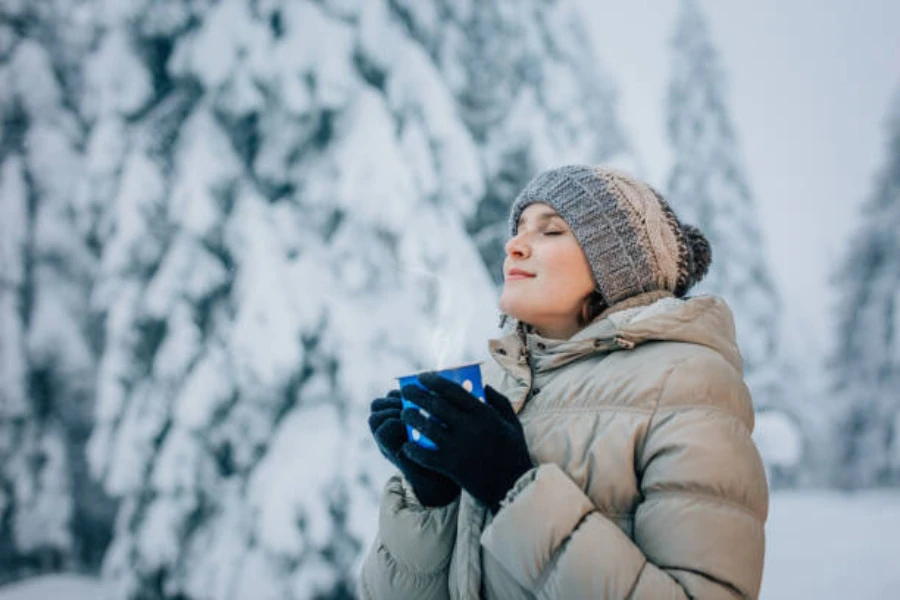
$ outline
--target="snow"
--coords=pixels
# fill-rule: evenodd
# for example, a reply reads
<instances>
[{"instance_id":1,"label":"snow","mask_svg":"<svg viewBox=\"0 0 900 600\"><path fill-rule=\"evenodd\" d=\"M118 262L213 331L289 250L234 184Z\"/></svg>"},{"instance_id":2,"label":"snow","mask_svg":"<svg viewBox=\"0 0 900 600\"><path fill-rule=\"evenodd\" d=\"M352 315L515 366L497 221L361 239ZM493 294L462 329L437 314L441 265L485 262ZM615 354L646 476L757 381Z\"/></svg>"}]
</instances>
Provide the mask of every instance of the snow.
<instances>
[{"instance_id":1,"label":"snow","mask_svg":"<svg viewBox=\"0 0 900 600\"><path fill-rule=\"evenodd\" d=\"M67 208L68 196L80 176L80 157L73 146L73 140L77 139L77 135L72 130L73 124L66 113L59 112L49 119L45 116L28 128L27 137L24 143L30 173L34 180L36 191L42 195L44 200L42 209L60 213ZM46 222L47 229L40 227L36 234L39 244L53 247L54 236L59 236L59 229L52 226L57 224ZM71 239L70 235L62 235L65 240ZM63 220L58 217L57 221Z\"/></svg>"},{"instance_id":2,"label":"snow","mask_svg":"<svg viewBox=\"0 0 900 600\"><path fill-rule=\"evenodd\" d=\"M234 384L226 353L221 346L212 345L207 347L204 355L193 368L176 400L174 420L179 426L198 431L202 430L210 425L216 413L224 407L232 396Z\"/></svg>"},{"instance_id":3,"label":"snow","mask_svg":"<svg viewBox=\"0 0 900 600\"><path fill-rule=\"evenodd\" d=\"M895 436L890 447L889 452L888 462L890 466L897 470L900 470L900 435L897 435L897 432L900 432L900 410L894 416L893 431L895 432Z\"/></svg>"},{"instance_id":4,"label":"snow","mask_svg":"<svg viewBox=\"0 0 900 600\"><path fill-rule=\"evenodd\" d=\"M142 567L151 570L162 569L177 562L181 550L183 533L189 513L196 508L196 504L189 495L174 495L162 493L157 501L149 504L138 527L135 538L137 550L140 554ZM165 465L171 466L171 458Z\"/></svg>"},{"instance_id":5,"label":"snow","mask_svg":"<svg viewBox=\"0 0 900 600\"><path fill-rule=\"evenodd\" d=\"M0 416L4 420L27 416L29 410L25 376L27 369L25 357L23 328L20 318L20 302L16 293L0 289L0 361ZM5 455L11 442L7 439L0 439L0 452Z\"/></svg>"},{"instance_id":6,"label":"snow","mask_svg":"<svg viewBox=\"0 0 900 600\"><path fill-rule=\"evenodd\" d=\"M2 273L4 288L21 285L24 267L22 257L25 248L28 225L26 187L21 159L14 155L5 159L0 170L0 195L4 200L0 207L0 258L0 273Z\"/></svg>"},{"instance_id":7,"label":"snow","mask_svg":"<svg viewBox=\"0 0 900 600\"><path fill-rule=\"evenodd\" d=\"M398 52L396 47L402 43L399 28L392 20L387 10L384 0L370 0L362 4L359 20L358 42L361 53L372 63L382 70L390 70Z\"/></svg>"},{"instance_id":8,"label":"snow","mask_svg":"<svg viewBox=\"0 0 900 600\"><path fill-rule=\"evenodd\" d=\"M227 274L220 262L190 236L183 235L176 238L167 250L157 271L147 287L145 301L148 314L160 319L171 313L183 293L190 301L198 302L224 284L227 279Z\"/></svg>"},{"instance_id":9,"label":"snow","mask_svg":"<svg viewBox=\"0 0 900 600\"><path fill-rule=\"evenodd\" d=\"M109 243L108 252L104 253L103 272L107 275L126 272L137 264L141 265L154 263L161 252L160 246L152 233L154 225L159 222L159 212L164 202L165 186L160 168L147 156L140 154L133 154L125 164L118 195L114 204L116 231Z\"/></svg>"},{"instance_id":10,"label":"snow","mask_svg":"<svg viewBox=\"0 0 900 600\"><path fill-rule=\"evenodd\" d=\"M773 495L767 527L767 546L761 600L791 600L813 598L820 600L842 600L846 598L893 598L900 587L900 572L897 568L897 558L900 554L900 491L878 491L852 494L804 491L800 492L779 492ZM52 598L71 600L97 600L103 597L104 586L97 580L77 575L50 575L0 587L0 600L48 600ZM312 569L308 571L304 569L293 583L296 597L308 597L312 587L327 589L327 568ZM218 587L223 594L227 588Z\"/></svg>"},{"instance_id":11,"label":"snow","mask_svg":"<svg viewBox=\"0 0 900 600\"><path fill-rule=\"evenodd\" d=\"M353 30L338 19L329 18L318 5L307 2L281 3L280 13L283 24L284 35L272 42L258 43L248 49L251 54L250 62L254 72L268 79L270 83L279 82L290 96L290 107L301 115L306 101L306 94L296 85L306 77L310 77L314 101L318 106L336 110L342 108L351 95L350 93L359 80L351 61L354 42Z\"/></svg>"},{"instance_id":12,"label":"snow","mask_svg":"<svg viewBox=\"0 0 900 600\"><path fill-rule=\"evenodd\" d=\"M194 433L182 428L174 428L171 434L167 436L162 446L154 468L152 479L154 485L162 494L175 495L193 491L208 483L208 477L204 477L203 469L211 460L204 456L205 452L202 446L202 438Z\"/></svg>"},{"instance_id":13,"label":"snow","mask_svg":"<svg viewBox=\"0 0 900 600\"><path fill-rule=\"evenodd\" d=\"M96 579L88 576L69 574L59 574L38 577L0 587L0 600L53 600L57 599L74 600L100 600L103 596L104 586Z\"/></svg>"},{"instance_id":14,"label":"snow","mask_svg":"<svg viewBox=\"0 0 900 600\"><path fill-rule=\"evenodd\" d=\"M207 237L220 220L222 211L220 198L232 192L240 168L240 164L220 126L208 111L200 110L186 122L180 134L175 156L176 178L171 192L170 207L172 222L198 238Z\"/></svg>"},{"instance_id":15,"label":"snow","mask_svg":"<svg viewBox=\"0 0 900 600\"><path fill-rule=\"evenodd\" d=\"M5 474L18 484L14 488L15 496L15 511L12 516L13 539L17 548L24 552L45 548L67 549L72 547L73 535L68 526L72 515L73 501L67 476L67 461L66 450L59 431L53 427L48 427L46 431L40 433L35 448L13 455L14 459L4 466ZM37 457L43 457L43 466L39 469L33 468L33 460Z\"/></svg>"},{"instance_id":16,"label":"snow","mask_svg":"<svg viewBox=\"0 0 900 600\"><path fill-rule=\"evenodd\" d=\"M120 29L114 29L104 37L100 47L89 61L86 70L90 102L84 106L94 116L120 113L128 116L139 110L149 99L153 91L150 75L142 62L135 54L129 43L126 33Z\"/></svg>"},{"instance_id":17,"label":"snow","mask_svg":"<svg viewBox=\"0 0 900 600\"><path fill-rule=\"evenodd\" d=\"M753 436L755 442L766 465L775 464L794 467L800 459L802 454L802 434L795 421L782 412L776 411L765 411L757 416Z\"/></svg>"},{"instance_id":18,"label":"snow","mask_svg":"<svg viewBox=\"0 0 900 600\"><path fill-rule=\"evenodd\" d=\"M451 227L450 215L419 214L414 219L423 226L408 232L401 250L401 268L414 285L428 290L424 305L419 310L432 311L433 321L417 333L417 337L424 341L422 358L426 367L435 368L457 365L482 358L484 353L484 341L496 335L499 312L480 291L491 287L484 270L469 268L479 260L470 245L465 243L465 233L461 226ZM444 236L439 238L430 234L441 226L445 227ZM453 253L445 253L444 248L448 246L458 249Z\"/></svg>"},{"instance_id":19,"label":"snow","mask_svg":"<svg viewBox=\"0 0 900 600\"><path fill-rule=\"evenodd\" d=\"M851 494L832 492L781 492L773 495L767 527L767 547L761 599L768 600L815 598L821 600L852 598L895 598L900 587L900 571L897 567L900 554L900 492L894 490Z\"/></svg>"},{"instance_id":20,"label":"snow","mask_svg":"<svg viewBox=\"0 0 900 600\"><path fill-rule=\"evenodd\" d=\"M103 449L108 453L102 455L103 462L92 466L97 472L108 463L109 470L105 480L105 487L110 494L123 495L138 491L145 484L145 468L156 450L155 441L164 424L167 405L166 398L156 398L151 384L145 381L138 385L132 393L130 401L122 417L122 422L112 441L111 445ZM97 429L101 431L106 424L98 423ZM93 459L94 455L89 445L89 453Z\"/></svg>"},{"instance_id":21,"label":"snow","mask_svg":"<svg viewBox=\"0 0 900 600\"><path fill-rule=\"evenodd\" d=\"M265 47L265 38L255 25L255 21L248 12L246 2L239 0L229 0L221 3L211 11L197 32L179 44L172 66L174 72L179 73L186 69L199 76L206 87L215 88L223 84L235 71L235 63L239 63L248 49L254 47Z\"/></svg>"},{"instance_id":22,"label":"snow","mask_svg":"<svg viewBox=\"0 0 900 600\"><path fill-rule=\"evenodd\" d=\"M20 42L10 63L9 80L9 87L16 92L22 102L33 115L57 114L60 101L60 90L53 73L52 63L46 51L34 40L26 39Z\"/></svg>"},{"instance_id":23,"label":"snow","mask_svg":"<svg viewBox=\"0 0 900 600\"><path fill-rule=\"evenodd\" d=\"M277 555L301 555L307 551L306 543L319 551L326 546L333 528L328 499L328 486L334 484L341 475L344 441L337 432L341 429L341 418L334 405L321 404L307 408L296 409L284 419L270 444L268 453L255 470L248 483L250 507L258 520L258 540L261 545ZM294 457L291 468L284 470L285 457Z\"/></svg>"},{"instance_id":24,"label":"snow","mask_svg":"<svg viewBox=\"0 0 900 600\"><path fill-rule=\"evenodd\" d=\"M58 274L43 266L41 270L41 286L33 301L32 308L32 319L28 333L27 344L30 360L37 365L52 365L71 374L81 371L87 373L92 372L91 352L81 326L84 299L77 296L75 290L69 288Z\"/></svg>"},{"instance_id":25,"label":"snow","mask_svg":"<svg viewBox=\"0 0 900 600\"><path fill-rule=\"evenodd\" d=\"M102 221L107 206L115 196L118 180L117 176L127 152L127 140L125 124L121 118L109 117L98 121L87 140L84 161L84 172L73 198L73 208L76 213L76 223L80 232L98 232L105 239L109 233L102 229L110 225L110 217Z\"/></svg>"},{"instance_id":26,"label":"snow","mask_svg":"<svg viewBox=\"0 0 900 600\"><path fill-rule=\"evenodd\" d=\"M897 390L900 385L900 371L897 358L900 341L892 335L896 329L897 303L900 280L897 259L900 254L900 240L897 236L900 216L900 122L893 120L887 132L886 160L862 210L862 223L855 233L837 271L836 281L840 281L839 293L841 310L836 316L837 343L829 357L831 364L827 380L839 389L832 404L842 411L836 422L849 426L852 436L841 436L842 455L841 474L845 480L864 485L900 481L892 445L897 436L894 425L900 414Z\"/></svg>"},{"instance_id":27,"label":"snow","mask_svg":"<svg viewBox=\"0 0 900 600\"><path fill-rule=\"evenodd\" d=\"M308 200L354 212L359 219L386 229L397 229L410 220L409 216L412 206L421 199L417 194L409 167L395 140L395 126L384 102L369 90L363 90L354 102L351 110L342 117L339 131L328 159L319 167L312 169L306 183ZM378 148L378 152L372 152L372 148Z\"/></svg>"},{"instance_id":28,"label":"snow","mask_svg":"<svg viewBox=\"0 0 900 600\"><path fill-rule=\"evenodd\" d=\"M467 217L473 215L479 197L483 191L483 175L479 166L477 149L471 136L460 121L456 102L422 48L411 45L405 49L402 60L393 71L386 89L392 112L419 122L426 132L434 156L435 166L441 178L441 188L445 197L455 202L462 214Z\"/></svg>"},{"instance_id":29,"label":"snow","mask_svg":"<svg viewBox=\"0 0 900 600\"><path fill-rule=\"evenodd\" d=\"M26 190L21 160L14 156L3 161L0 171L0 216L0 333L0 399L0 414L7 419L26 412L27 395L25 385L26 362L24 354L24 332L20 317L20 299L19 290L24 278L24 265L23 256L26 250L26 234L28 227Z\"/></svg>"},{"instance_id":30,"label":"snow","mask_svg":"<svg viewBox=\"0 0 900 600\"><path fill-rule=\"evenodd\" d=\"M300 311L291 289L293 281L287 275L288 267L277 239L267 235L273 228L271 218L262 199L248 191L240 196L235 207L228 240L236 255L236 273L233 292L239 300L240 309L235 317L229 343L239 354L235 363L237 379L242 390L261 389L270 394L287 380L302 359L300 341L304 329L313 327L319 312L314 308ZM308 303L316 307L319 300L307 296ZM240 348L253 348L254 352L240 352Z\"/></svg>"}]
</instances>

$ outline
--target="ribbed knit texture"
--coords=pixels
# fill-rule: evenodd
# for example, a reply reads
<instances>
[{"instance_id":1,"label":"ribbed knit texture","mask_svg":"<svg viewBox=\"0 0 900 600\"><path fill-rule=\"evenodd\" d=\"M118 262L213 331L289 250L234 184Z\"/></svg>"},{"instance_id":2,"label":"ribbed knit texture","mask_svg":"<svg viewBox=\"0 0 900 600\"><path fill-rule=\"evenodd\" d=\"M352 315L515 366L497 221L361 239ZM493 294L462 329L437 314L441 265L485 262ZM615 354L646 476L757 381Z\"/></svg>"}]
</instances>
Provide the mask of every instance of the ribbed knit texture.
<instances>
[{"instance_id":1,"label":"ribbed knit texture","mask_svg":"<svg viewBox=\"0 0 900 600\"><path fill-rule=\"evenodd\" d=\"M608 168L577 165L568 165L543 172L528 183L513 203L509 222L511 235L516 235L518 222L523 210L533 203L547 203L567 222L587 257L598 289L608 306L646 291L669 290L680 297L707 272L711 257L708 241L696 228L681 225L674 213L662 197L649 186L620 171Z\"/></svg>"}]
</instances>

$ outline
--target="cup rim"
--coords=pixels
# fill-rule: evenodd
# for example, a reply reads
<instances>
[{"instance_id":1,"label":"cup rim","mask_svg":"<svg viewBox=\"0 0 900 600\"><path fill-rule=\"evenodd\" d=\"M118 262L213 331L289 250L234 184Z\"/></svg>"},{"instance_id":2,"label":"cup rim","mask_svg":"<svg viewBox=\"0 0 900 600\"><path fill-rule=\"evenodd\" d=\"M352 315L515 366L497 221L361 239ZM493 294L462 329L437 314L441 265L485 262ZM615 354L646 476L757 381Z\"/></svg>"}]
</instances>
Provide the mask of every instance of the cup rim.
<instances>
[{"instance_id":1,"label":"cup rim","mask_svg":"<svg viewBox=\"0 0 900 600\"><path fill-rule=\"evenodd\" d=\"M484 361L480 360L476 361L438 369L425 369L420 371L405 375L395 377L395 379L399 380L403 378L413 377L417 377L422 374L430 372L434 372L439 373L443 371L449 371L460 370L467 367L483 365Z\"/></svg>"}]
</instances>

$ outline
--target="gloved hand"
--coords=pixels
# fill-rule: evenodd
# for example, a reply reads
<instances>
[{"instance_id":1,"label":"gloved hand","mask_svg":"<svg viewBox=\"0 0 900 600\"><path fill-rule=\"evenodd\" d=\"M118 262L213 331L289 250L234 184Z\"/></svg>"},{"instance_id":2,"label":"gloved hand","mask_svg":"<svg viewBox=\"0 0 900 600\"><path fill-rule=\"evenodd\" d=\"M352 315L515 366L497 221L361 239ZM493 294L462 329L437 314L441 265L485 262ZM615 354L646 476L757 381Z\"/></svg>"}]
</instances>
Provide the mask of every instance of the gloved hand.
<instances>
[{"instance_id":1,"label":"gloved hand","mask_svg":"<svg viewBox=\"0 0 900 600\"><path fill-rule=\"evenodd\" d=\"M371 411L368 421L370 429L382 454L398 468L412 487L417 498L425 507L441 507L452 503L460 493L460 487L445 476L424 467L413 461L403 453L403 446L407 439L406 429L400 418L402 404L399 390L393 390L384 398L376 398L371 404Z\"/></svg>"},{"instance_id":2,"label":"gloved hand","mask_svg":"<svg viewBox=\"0 0 900 600\"><path fill-rule=\"evenodd\" d=\"M433 373L419 375L419 381L427 390L414 386L405 386L402 391L404 397L433 415L438 421L424 417L416 408L407 408L400 413L403 423L414 427L436 444L437 450L426 449L412 442L404 443L403 452L422 467L444 474L496 513L500 502L518 479L533 466L528 450L522 426L507 398L489 386L485 388L486 405L459 385Z\"/></svg>"}]
</instances>

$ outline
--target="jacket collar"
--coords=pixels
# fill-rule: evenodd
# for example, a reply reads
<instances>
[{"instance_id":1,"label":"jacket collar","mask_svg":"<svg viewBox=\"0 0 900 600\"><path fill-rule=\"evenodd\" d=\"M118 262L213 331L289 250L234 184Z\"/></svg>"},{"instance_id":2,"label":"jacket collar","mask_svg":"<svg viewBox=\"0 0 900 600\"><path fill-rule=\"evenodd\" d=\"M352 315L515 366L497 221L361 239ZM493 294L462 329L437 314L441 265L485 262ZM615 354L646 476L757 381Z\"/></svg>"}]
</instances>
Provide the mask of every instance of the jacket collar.
<instances>
[{"instance_id":1,"label":"jacket collar","mask_svg":"<svg viewBox=\"0 0 900 600\"><path fill-rule=\"evenodd\" d=\"M648 341L675 341L695 343L707 346L717 351L737 369L742 371L742 361L735 339L733 316L725 301L715 296L700 296L688 299L679 299L667 292L652 292L630 298L608 309L592 322L567 340L556 340L543 337L533 332L517 331L489 342L490 352L500 365L517 379L526 380L529 376L529 360L535 373L549 371L594 354L631 350Z\"/></svg>"}]
</instances>

